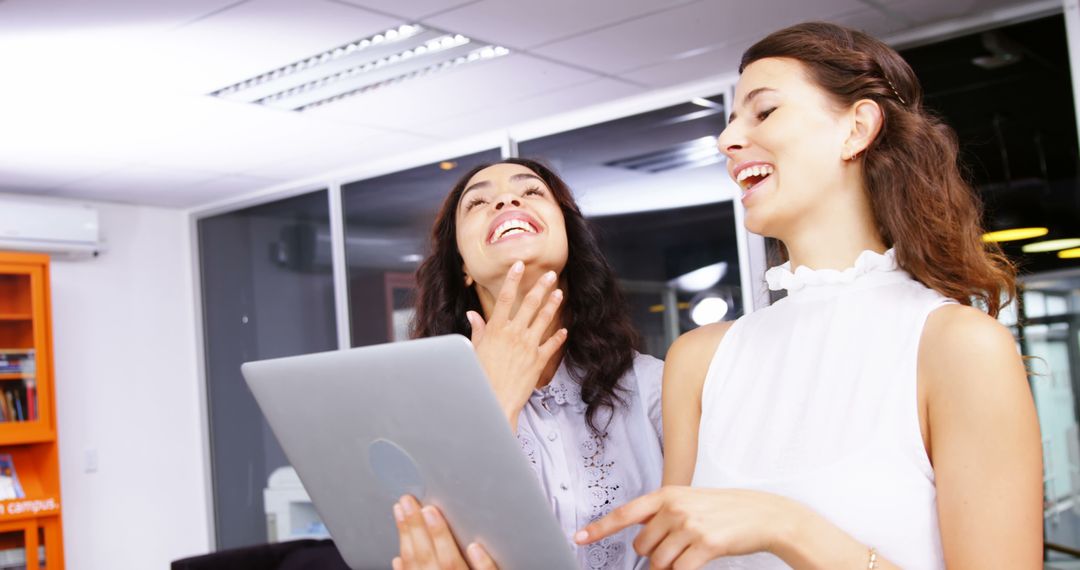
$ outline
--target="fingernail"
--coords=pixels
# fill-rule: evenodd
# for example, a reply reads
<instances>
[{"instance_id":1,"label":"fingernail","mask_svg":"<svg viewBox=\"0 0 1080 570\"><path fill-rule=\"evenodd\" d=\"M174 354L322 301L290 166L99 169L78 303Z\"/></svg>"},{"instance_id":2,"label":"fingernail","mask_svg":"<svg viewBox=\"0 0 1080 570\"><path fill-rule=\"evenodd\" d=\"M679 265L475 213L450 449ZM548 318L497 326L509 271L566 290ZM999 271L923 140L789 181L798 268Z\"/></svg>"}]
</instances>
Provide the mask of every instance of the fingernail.
<instances>
[{"instance_id":1,"label":"fingernail","mask_svg":"<svg viewBox=\"0 0 1080 570\"><path fill-rule=\"evenodd\" d=\"M402 499L401 503L400 503L406 516L414 514L416 510L414 506L410 500L406 499Z\"/></svg>"},{"instance_id":2,"label":"fingernail","mask_svg":"<svg viewBox=\"0 0 1080 570\"><path fill-rule=\"evenodd\" d=\"M522 273L524 269L524 263L521 261L516 261L512 267L512 271L515 273Z\"/></svg>"},{"instance_id":3,"label":"fingernail","mask_svg":"<svg viewBox=\"0 0 1080 570\"><path fill-rule=\"evenodd\" d=\"M481 556L481 548L479 544L474 542L469 544L467 548L467 554L474 563L478 562Z\"/></svg>"},{"instance_id":4,"label":"fingernail","mask_svg":"<svg viewBox=\"0 0 1080 570\"><path fill-rule=\"evenodd\" d=\"M404 513L400 504L396 502L393 506L393 511L396 522L404 522Z\"/></svg>"},{"instance_id":5,"label":"fingernail","mask_svg":"<svg viewBox=\"0 0 1080 570\"><path fill-rule=\"evenodd\" d=\"M548 271L543 277L544 282L549 284L554 282L556 278L556 275L554 271Z\"/></svg>"},{"instance_id":6,"label":"fingernail","mask_svg":"<svg viewBox=\"0 0 1080 570\"><path fill-rule=\"evenodd\" d=\"M588 532L584 530L581 530L574 535L575 542L581 543L588 539Z\"/></svg>"},{"instance_id":7,"label":"fingernail","mask_svg":"<svg viewBox=\"0 0 1080 570\"><path fill-rule=\"evenodd\" d=\"M423 515L425 521L428 526L432 527L436 526L437 522L437 518L434 511L433 507L424 507L421 511Z\"/></svg>"},{"instance_id":8,"label":"fingernail","mask_svg":"<svg viewBox=\"0 0 1080 570\"><path fill-rule=\"evenodd\" d=\"M562 291L560 289L556 289L553 293L552 295L554 299L562 299L563 295Z\"/></svg>"}]
</instances>

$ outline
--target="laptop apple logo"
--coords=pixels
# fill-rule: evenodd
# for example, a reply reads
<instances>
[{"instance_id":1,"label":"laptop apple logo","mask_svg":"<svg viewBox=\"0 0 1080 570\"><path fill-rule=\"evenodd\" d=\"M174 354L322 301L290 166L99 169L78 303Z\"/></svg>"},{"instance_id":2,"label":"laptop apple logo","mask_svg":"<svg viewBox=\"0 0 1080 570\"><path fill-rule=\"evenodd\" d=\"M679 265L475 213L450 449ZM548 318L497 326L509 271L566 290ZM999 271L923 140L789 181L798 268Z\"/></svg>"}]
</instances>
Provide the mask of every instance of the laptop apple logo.
<instances>
[{"instance_id":1,"label":"laptop apple logo","mask_svg":"<svg viewBox=\"0 0 1080 570\"><path fill-rule=\"evenodd\" d=\"M368 447L368 459L371 467L382 487L389 492L395 501L403 495L408 494L412 495L422 502L425 496L425 486L416 463L408 453L394 442L380 438L371 442Z\"/></svg>"}]
</instances>

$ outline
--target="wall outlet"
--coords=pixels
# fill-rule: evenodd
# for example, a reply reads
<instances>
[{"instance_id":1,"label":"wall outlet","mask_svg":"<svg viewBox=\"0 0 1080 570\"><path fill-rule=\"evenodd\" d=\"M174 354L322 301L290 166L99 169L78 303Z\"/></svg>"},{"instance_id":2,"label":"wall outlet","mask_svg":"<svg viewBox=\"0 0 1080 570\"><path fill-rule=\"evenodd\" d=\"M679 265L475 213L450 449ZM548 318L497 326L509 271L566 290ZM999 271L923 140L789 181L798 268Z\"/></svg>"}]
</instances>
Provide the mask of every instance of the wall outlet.
<instances>
[{"instance_id":1,"label":"wall outlet","mask_svg":"<svg viewBox=\"0 0 1080 570\"><path fill-rule=\"evenodd\" d=\"M84 471L87 473L94 473L98 471L98 453L96 448L88 448L84 450Z\"/></svg>"}]
</instances>

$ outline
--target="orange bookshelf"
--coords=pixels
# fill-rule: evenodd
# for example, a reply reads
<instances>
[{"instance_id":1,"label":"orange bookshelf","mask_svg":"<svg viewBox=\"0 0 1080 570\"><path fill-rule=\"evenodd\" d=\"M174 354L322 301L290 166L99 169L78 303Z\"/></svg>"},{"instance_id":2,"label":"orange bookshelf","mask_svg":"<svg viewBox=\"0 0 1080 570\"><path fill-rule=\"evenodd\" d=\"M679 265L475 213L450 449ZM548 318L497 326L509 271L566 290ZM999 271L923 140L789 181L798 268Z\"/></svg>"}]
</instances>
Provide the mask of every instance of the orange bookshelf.
<instances>
[{"instance_id":1,"label":"orange bookshelf","mask_svg":"<svg viewBox=\"0 0 1080 570\"><path fill-rule=\"evenodd\" d=\"M59 461L56 433L48 256L44 255L0 252L0 460L9 455L24 496L0 501L0 566L19 565L29 570L62 570L64 566L62 542ZM0 493L5 489L0 479Z\"/></svg>"}]
</instances>

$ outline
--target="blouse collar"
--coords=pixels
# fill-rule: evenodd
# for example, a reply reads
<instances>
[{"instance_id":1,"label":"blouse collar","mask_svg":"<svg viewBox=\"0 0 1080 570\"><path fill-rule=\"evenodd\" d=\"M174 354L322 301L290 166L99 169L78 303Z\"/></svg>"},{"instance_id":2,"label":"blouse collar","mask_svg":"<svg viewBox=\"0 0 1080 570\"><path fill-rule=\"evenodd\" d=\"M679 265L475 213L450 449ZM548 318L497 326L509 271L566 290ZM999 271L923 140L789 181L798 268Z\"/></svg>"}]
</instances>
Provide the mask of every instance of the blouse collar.
<instances>
[{"instance_id":1,"label":"blouse collar","mask_svg":"<svg viewBox=\"0 0 1080 570\"><path fill-rule=\"evenodd\" d=\"M533 397L539 399L542 404L552 402L560 406L586 407L581 398L581 385L571 377L564 357L551 381L547 385L534 390Z\"/></svg>"},{"instance_id":2,"label":"blouse collar","mask_svg":"<svg viewBox=\"0 0 1080 570\"><path fill-rule=\"evenodd\" d=\"M899 268L896 261L894 249L889 249L883 254L868 250L861 252L852 267L843 270L827 269L815 270L805 266L800 266L792 273L790 261L767 271L765 276L769 289L774 291L785 290L790 294L805 288L817 286L854 283L865 276L880 273L896 272Z\"/></svg>"}]
</instances>

